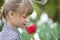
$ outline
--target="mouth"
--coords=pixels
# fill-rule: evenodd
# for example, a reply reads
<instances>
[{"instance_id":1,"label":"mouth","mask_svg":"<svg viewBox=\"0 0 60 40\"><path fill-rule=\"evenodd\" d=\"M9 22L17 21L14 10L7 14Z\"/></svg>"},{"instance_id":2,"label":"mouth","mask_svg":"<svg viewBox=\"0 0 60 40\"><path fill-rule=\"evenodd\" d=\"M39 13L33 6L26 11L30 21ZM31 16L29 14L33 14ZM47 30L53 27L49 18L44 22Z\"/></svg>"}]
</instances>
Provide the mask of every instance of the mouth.
<instances>
[{"instance_id":1,"label":"mouth","mask_svg":"<svg viewBox=\"0 0 60 40\"><path fill-rule=\"evenodd\" d=\"M22 24L25 26L27 24Z\"/></svg>"},{"instance_id":2,"label":"mouth","mask_svg":"<svg viewBox=\"0 0 60 40\"><path fill-rule=\"evenodd\" d=\"M22 25L26 26L26 22L25 24Z\"/></svg>"}]
</instances>

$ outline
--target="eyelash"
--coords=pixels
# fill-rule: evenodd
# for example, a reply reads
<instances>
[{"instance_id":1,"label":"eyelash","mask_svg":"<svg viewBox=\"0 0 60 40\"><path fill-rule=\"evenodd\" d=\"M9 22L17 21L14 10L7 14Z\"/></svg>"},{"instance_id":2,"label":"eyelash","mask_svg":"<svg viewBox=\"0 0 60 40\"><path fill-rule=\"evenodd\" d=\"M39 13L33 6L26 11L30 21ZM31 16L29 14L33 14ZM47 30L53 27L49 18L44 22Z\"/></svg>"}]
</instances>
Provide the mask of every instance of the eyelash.
<instances>
[{"instance_id":1,"label":"eyelash","mask_svg":"<svg viewBox=\"0 0 60 40\"><path fill-rule=\"evenodd\" d=\"M27 18L25 17L23 16L23 18Z\"/></svg>"}]
</instances>

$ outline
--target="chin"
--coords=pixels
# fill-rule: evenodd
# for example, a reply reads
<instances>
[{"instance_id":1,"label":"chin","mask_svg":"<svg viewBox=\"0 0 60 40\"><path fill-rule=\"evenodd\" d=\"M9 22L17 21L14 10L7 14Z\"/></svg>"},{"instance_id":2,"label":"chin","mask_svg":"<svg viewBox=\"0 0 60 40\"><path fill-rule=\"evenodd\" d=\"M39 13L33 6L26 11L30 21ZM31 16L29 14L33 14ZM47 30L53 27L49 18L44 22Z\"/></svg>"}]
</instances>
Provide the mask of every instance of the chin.
<instances>
[{"instance_id":1,"label":"chin","mask_svg":"<svg viewBox=\"0 0 60 40\"><path fill-rule=\"evenodd\" d=\"M20 25L17 27L22 28L26 25Z\"/></svg>"},{"instance_id":2,"label":"chin","mask_svg":"<svg viewBox=\"0 0 60 40\"><path fill-rule=\"evenodd\" d=\"M23 26L19 26L19 28L23 28Z\"/></svg>"}]
</instances>

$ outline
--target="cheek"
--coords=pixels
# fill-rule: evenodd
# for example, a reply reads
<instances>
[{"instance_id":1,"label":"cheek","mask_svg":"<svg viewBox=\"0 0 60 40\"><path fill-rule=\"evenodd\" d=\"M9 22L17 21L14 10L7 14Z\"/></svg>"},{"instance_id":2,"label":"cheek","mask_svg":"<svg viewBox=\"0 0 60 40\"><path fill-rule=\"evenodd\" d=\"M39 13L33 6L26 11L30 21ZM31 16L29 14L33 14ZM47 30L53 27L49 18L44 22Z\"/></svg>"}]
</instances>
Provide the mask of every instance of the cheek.
<instances>
[{"instance_id":1,"label":"cheek","mask_svg":"<svg viewBox=\"0 0 60 40\"><path fill-rule=\"evenodd\" d=\"M24 27L24 20L21 19L21 21L20 19L18 24L21 28Z\"/></svg>"},{"instance_id":2,"label":"cheek","mask_svg":"<svg viewBox=\"0 0 60 40\"><path fill-rule=\"evenodd\" d=\"M21 27L24 26L25 20L24 18L18 17L16 19L16 24Z\"/></svg>"},{"instance_id":3,"label":"cheek","mask_svg":"<svg viewBox=\"0 0 60 40\"><path fill-rule=\"evenodd\" d=\"M21 18L17 20L18 22L18 24L22 25L24 23L24 19Z\"/></svg>"}]
</instances>

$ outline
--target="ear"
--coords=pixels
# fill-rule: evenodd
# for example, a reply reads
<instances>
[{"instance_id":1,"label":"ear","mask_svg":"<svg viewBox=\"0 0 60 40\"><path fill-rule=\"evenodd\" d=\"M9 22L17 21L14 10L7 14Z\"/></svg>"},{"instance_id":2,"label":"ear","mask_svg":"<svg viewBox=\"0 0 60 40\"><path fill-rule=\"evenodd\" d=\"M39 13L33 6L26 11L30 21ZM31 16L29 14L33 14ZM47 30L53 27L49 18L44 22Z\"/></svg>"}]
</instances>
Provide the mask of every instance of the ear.
<instances>
[{"instance_id":1,"label":"ear","mask_svg":"<svg viewBox=\"0 0 60 40\"><path fill-rule=\"evenodd\" d=\"M10 18L14 18L15 14L13 11L9 11L8 14L8 15Z\"/></svg>"}]
</instances>

